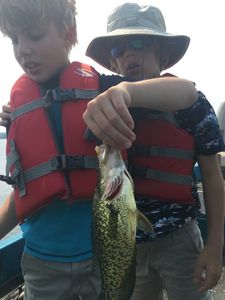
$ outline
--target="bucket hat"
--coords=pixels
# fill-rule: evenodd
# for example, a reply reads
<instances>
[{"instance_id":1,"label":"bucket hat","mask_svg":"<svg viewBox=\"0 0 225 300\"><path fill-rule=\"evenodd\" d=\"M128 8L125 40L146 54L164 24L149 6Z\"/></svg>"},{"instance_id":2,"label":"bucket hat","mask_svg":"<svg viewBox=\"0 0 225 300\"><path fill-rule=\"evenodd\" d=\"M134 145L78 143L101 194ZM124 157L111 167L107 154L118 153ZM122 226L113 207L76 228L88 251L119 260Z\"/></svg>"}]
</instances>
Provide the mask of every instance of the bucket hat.
<instances>
[{"instance_id":1,"label":"bucket hat","mask_svg":"<svg viewBox=\"0 0 225 300\"><path fill-rule=\"evenodd\" d=\"M135 3L126 3L114 9L112 13L108 18L107 23L107 32L105 35L94 38L90 43L85 54L101 65L109 70L113 71L110 62L110 55L111 46L115 40L117 40L126 36L140 36L152 38L155 37L161 40L160 47L162 48L160 53L165 53L167 58L165 63L162 65L163 70L167 69L177 63L184 55L189 45L190 39L187 35L174 35L167 32L164 18L161 12L157 7L144 5L139 5Z\"/></svg>"}]
</instances>

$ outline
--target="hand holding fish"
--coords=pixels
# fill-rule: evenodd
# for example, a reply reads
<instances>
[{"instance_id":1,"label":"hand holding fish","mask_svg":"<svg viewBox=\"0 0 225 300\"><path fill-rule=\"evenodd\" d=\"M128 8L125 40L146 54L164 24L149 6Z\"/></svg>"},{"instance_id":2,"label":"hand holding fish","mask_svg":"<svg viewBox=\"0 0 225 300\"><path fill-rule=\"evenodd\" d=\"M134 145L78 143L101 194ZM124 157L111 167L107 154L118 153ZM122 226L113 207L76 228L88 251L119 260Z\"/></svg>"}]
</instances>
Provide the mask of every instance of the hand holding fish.
<instances>
[{"instance_id":1,"label":"hand holding fish","mask_svg":"<svg viewBox=\"0 0 225 300\"><path fill-rule=\"evenodd\" d=\"M133 133L134 123L128 109L131 101L130 96L123 84L120 84L115 87L112 87L88 103L86 111L83 116L84 120L93 133L100 139L111 146L120 149L125 148L129 148L132 144L135 139L135 134Z\"/></svg>"}]
</instances>

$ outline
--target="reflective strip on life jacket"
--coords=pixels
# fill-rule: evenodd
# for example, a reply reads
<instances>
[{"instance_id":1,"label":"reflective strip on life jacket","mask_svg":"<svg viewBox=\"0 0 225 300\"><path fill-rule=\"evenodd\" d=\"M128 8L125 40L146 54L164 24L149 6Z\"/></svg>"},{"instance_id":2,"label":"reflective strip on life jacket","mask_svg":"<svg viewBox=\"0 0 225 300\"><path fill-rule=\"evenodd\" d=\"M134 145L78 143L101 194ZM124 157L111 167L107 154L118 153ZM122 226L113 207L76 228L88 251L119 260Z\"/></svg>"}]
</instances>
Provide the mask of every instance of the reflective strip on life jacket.
<instances>
[{"instance_id":1,"label":"reflective strip on life jacket","mask_svg":"<svg viewBox=\"0 0 225 300\"><path fill-rule=\"evenodd\" d=\"M89 90L69 89L65 90L59 89L52 89L54 90L49 90L47 91L45 96L35 100L29 103L27 103L18 108L15 109L11 114L11 121L13 121L17 118L36 109L43 107L47 107L55 102L59 102L71 100L76 101L74 100L79 100L86 99L84 100L96 98L95 97L100 93L96 90Z\"/></svg>"},{"instance_id":2,"label":"reflective strip on life jacket","mask_svg":"<svg viewBox=\"0 0 225 300\"><path fill-rule=\"evenodd\" d=\"M97 164L97 160L95 150L96 141L88 141L84 139L86 127L82 117L90 98L97 96L99 87L98 73L91 67L87 65L76 62L71 64L63 70L60 76L60 88L48 91L46 97L41 95L40 87L32 80L25 75L21 76L12 89L10 104L12 111L13 119L7 140L7 169L15 180L15 203L17 216L19 220L23 220L31 215L39 209L47 205L54 199L60 199L68 201L74 201L92 199L95 189L97 178L96 170ZM61 112L63 150L62 154L58 146L57 135L53 130L56 126L52 124L48 114L50 105L55 102L61 102L60 110Z\"/></svg>"},{"instance_id":3,"label":"reflective strip on life jacket","mask_svg":"<svg viewBox=\"0 0 225 300\"><path fill-rule=\"evenodd\" d=\"M193 159L194 155L194 151L189 150L177 149L175 148L159 147L147 145L134 145L132 149L131 148L131 153L134 155L154 156L170 157L186 159Z\"/></svg>"},{"instance_id":4,"label":"reflective strip on life jacket","mask_svg":"<svg viewBox=\"0 0 225 300\"><path fill-rule=\"evenodd\" d=\"M98 161L97 157L82 156L78 156L66 155L63 154L56 157L52 157L49 161L43 163L26 170L22 170L21 164L17 164L12 173L11 178L15 183L19 190L19 196L21 197L26 194L26 187L25 189L27 183L40 177L49 174L54 171L59 170L83 169L96 169L98 166ZM14 151L15 156L16 160L12 160L12 165L8 164L7 168L11 168L14 164L20 160L16 151ZM6 174L8 175L8 171Z\"/></svg>"},{"instance_id":5,"label":"reflective strip on life jacket","mask_svg":"<svg viewBox=\"0 0 225 300\"><path fill-rule=\"evenodd\" d=\"M190 184L192 180L192 176L188 176L176 174L174 173L162 171L154 169L150 169L142 167L132 167L131 169L133 174L139 177L149 179L166 182L169 183L173 183L183 185L188 185Z\"/></svg>"},{"instance_id":6,"label":"reflective strip on life jacket","mask_svg":"<svg viewBox=\"0 0 225 300\"><path fill-rule=\"evenodd\" d=\"M135 190L135 194L139 196L144 196L150 199L157 199L163 201L182 203L194 203L195 201L192 195L192 175L194 163L194 140L192 136L181 128L179 128L175 119L173 113L166 113L150 112L146 117L136 121L135 128L136 140L132 148L129 153L130 163L130 171L133 178Z\"/></svg>"}]
</instances>

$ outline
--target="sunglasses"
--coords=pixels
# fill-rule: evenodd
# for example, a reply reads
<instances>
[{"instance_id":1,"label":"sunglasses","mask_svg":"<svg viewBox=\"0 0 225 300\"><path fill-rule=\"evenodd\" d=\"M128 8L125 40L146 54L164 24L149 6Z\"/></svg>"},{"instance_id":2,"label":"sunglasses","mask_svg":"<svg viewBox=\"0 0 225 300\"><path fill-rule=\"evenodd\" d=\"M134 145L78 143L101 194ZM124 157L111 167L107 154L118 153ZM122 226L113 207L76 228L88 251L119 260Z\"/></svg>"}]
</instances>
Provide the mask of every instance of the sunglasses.
<instances>
[{"instance_id":1,"label":"sunglasses","mask_svg":"<svg viewBox=\"0 0 225 300\"><path fill-rule=\"evenodd\" d=\"M153 44L152 41L145 39L131 39L133 40L129 40L121 42L117 42L118 44L111 48L110 52L113 58L115 59L123 56L127 49L140 50L144 49L145 47L150 46Z\"/></svg>"}]
</instances>

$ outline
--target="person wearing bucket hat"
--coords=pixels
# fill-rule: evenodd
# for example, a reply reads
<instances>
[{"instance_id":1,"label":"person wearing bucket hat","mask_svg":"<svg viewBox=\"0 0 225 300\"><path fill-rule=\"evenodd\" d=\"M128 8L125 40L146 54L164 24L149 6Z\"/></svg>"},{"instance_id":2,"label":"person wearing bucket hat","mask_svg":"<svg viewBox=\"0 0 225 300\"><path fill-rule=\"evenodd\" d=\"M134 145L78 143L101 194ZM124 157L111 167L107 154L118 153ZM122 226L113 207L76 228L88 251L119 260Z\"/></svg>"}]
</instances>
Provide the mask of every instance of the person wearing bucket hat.
<instances>
[{"instance_id":1,"label":"person wearing bucket hat","mask_svg":"<svg viewBox=\"0 0 225 300\"><path fill-rule=\"evenodd\" d=\"M166 32L166 27L163 15L157 7L151 6L140 6L135 3L126 3L116 10L109 16L107 26L107 34L93 39L86 50L86 55L90 57L104 67L112 71L116 71L111 62L111 54L116 56L121 54L119 50L123 51L123 44L116 50L111 53L113 44L118 40L122 41L123 38L128 37L133 38L136 36L141 37L146 41L154 42L155 39L158 42L161 62L161 71L167 69L177 63L183 56L187 50L190 40L189 36L181 35L174 35ZM136 45L137 48L142 46L140 45Z\"/></svg>"},{"instance_id":2,"label":"person wearing bucket hat","mask_svg":"<svg viewBox=\"0 0 225 300\"><path fill-rule=\"evenodd\" d=\"M222 175L218 163L216 155L224 146L215 112L203 93L198 90L198 100L189 108L164 115L148 109L138 102L138 92L136 95L137 101L127 102L135 123L134 131L136 138L129 152L129 169L134 181L134 188L137 206L153 224L155 230L154 234L147 234L141 230L137 229L137 260L136 283L132 300L144 300L149 299L158 300L163 298L163 289L166 290L169 300L210 300L212 296L209 290L217 284L222 271L224 192ZM166 32L165 22L162 13L158 8L148 5L142 6L135 3L126 3L116 8L108 18L107 31L105 35L93 39L88 46L86 54L107 69L129 77L133 80L151 79L153 81L173 75L165 74L160 73L178 62L184 55L188 47L190 39L184 35L173 35ZM112 88L90 102L84 115L84 119L87 125L97 136L110 142L109 133L112 126L119 127L112 119L110 107L117 102L111 98ZM200 207L196 184L192 178L193 166L197 160L201 170L203 185L205 206L208 219L208 237L204 247L202 239L196 220ZM188 161L181 154L188 139L192 143L189 149L192 153L189 174L189 182L178 197L182 184L174 174L184 176ZM154 94L155 98L162 90L159 85ZM174 134L177 130L185 135L184 139L179 135ZM123 89L128 83L124 82L119 84ZM154 97L150 94L145 97ZM104 123L98 121L104 119ZM175 151L172 156L171 151Z\"/></svg>"}]
</instances>

